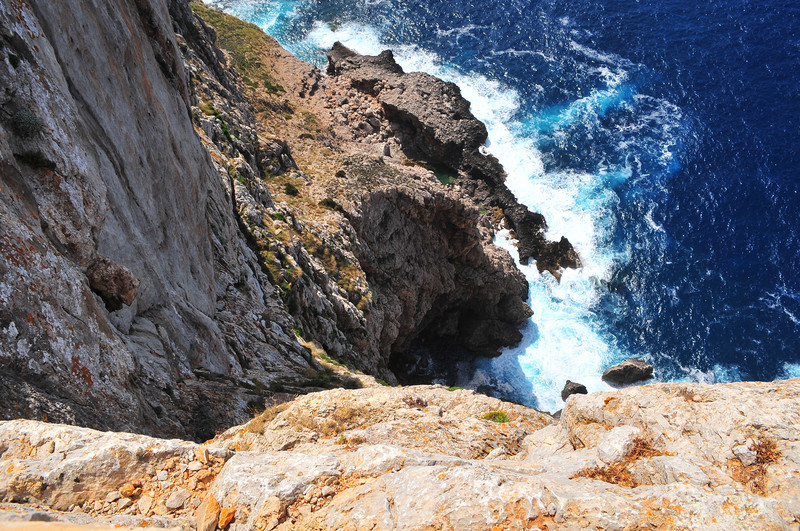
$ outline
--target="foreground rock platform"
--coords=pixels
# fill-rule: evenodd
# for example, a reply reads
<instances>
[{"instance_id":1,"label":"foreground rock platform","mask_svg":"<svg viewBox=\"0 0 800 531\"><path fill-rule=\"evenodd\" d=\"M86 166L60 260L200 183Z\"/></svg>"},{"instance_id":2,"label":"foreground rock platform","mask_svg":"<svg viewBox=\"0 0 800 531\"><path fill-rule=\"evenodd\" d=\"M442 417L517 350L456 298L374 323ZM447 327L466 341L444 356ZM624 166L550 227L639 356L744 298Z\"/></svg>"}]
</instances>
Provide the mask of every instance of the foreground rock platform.
<instances>
[{"instance_id":1,"label":"foreground rock platform","mask_svg":"<svg viewBox=\"0 0 800 531\"><path fill-rule=\"evenodd\" d=\"M469 391L435 386L389 387L318 392L270 409L246 425L236 427L203 444L26 421L0 422L0 519L34 510L59 522L164 527L243 530L256 529L628 529L798 529L800 513L800 379L768 383L704 384L655 384L606 393L570 396L560 419Z\"/></svg>"}]
</instances>

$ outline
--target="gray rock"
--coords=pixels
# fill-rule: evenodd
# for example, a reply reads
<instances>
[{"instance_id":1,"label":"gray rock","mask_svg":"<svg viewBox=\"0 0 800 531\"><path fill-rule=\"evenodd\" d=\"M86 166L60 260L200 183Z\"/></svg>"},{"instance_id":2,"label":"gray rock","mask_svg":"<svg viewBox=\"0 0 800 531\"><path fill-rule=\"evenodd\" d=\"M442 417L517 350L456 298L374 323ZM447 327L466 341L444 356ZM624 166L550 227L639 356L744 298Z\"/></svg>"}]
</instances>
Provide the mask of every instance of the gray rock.
<instances>
[{"instance_id":1,"label":"gray rock","mask_svg":"<svg viewBox=\"0 0 800 531\"><path fill-rule=\"evenodd\" d=\"M627 456L633 446L635 438L641 435L641 430L633 426L620 426L612 429L601 438L597 445L597 454L599 459L606 464L610 464L621 460Z\"/></svg>"},{"instance_id":2,"label":"gray rock","mask_svg":"<svg viewBox=\"0 0 800 531\"><path fill-rule=\"evenodd\" d=\"M189 498L191 494L188 490L180 488L173 492L165 502L166 507L171 510L175 510L183 507L185 503Z\"/></svg>"},{"instance_id":3,"label":"gray rock","mask_svg":"<svg viewBox=\"0 0 800 531\"><path fill-rule=\"evenodd\" d=\"M488 135L485 125L474 117L470 111L470 103L462 96L458 86L419 72L407 73L395 62L392 52L388 50L376 56L359 55L337 41L329 54L328 74L348 81L356 89L377 98L385 115L397 132L403 148L411 157L467 175L471 181L467 184L474 198L481 201L489 199L503 210L506 218L518 237L520 258L524 262L533 256L540 271L547 270L559 277L561 268L579 266L579 259L566 237L557 242L546 241L544 234L546 223L543 216L531 212L517 201L505 184L505 172L495 157L484 155L483 149Z\"/></svg>"},{"instance_id":4,"label":"gray rock","mask_svg":"<svg viewBox=\"0 0 800 531\"><path fill-rule=\"evenodd\" d=\"M621 385L634 383L652 378L653 374L653 366L649 363L643 360L634 358L630 358L608 369L603 373L602 378L605 381L617 385Z\"/></svg>"}]
</instances>

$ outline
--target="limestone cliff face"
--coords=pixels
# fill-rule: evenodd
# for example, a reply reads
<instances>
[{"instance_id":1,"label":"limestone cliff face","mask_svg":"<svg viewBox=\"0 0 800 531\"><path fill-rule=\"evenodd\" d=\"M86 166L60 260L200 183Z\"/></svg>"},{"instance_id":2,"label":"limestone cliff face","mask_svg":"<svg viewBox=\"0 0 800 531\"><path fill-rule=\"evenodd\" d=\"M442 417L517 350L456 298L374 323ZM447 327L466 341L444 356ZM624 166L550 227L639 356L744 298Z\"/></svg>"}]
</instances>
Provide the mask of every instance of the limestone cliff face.
<instances>
[{"instance_id":1,"label":"limestone cliff face","mask_svg":"<svg viewBox=\"0 0 800 531\"><path fill-rule=\"evenodd\" d=\"M0 264L0 413L8 419L17 416L202 439L247 417L248 403L259 405L274 394L354 383L318 363L327 356L394 383L393 366L422 339L439 339L471 355L490 355L520 339L517 328L529 315L525 282L506 253L492 245L490 225L470 196L438 182L429 170L407 164L401 135L379 103L351 88L349 79L332 79L294 58L258 30L194 4L192 9L221 24L218 32L201 20L184 0L34 1L0 5L0 97L0 203L3 231ZM233 23L255 42L243 63L235 40L224 41L233 50L224 53L216 45Z\"/></svg>"},{"instance_id":2,"label":"limestone cliff face","mask_svg":"<svg viewBox=\"0 0 800 531\"><path fill-rule=\"evenodd\" d=\"M0 82L3 108L0 148L3 235L0 274L0 388L4 416L48 417L60 421L192 436L209 436L209 429L240 419L242 396L229 384L198 377L199 371L243 379L246 370L262 370L278 377L296 373L310 366L290 332L291 322L238 233L230 196L189 121L189 87L167 7L163 1L74 2L4 2L0 8L0 29L3 43ZM20 116L39 126L21 133Z\"/></svg>"}]
</instances>

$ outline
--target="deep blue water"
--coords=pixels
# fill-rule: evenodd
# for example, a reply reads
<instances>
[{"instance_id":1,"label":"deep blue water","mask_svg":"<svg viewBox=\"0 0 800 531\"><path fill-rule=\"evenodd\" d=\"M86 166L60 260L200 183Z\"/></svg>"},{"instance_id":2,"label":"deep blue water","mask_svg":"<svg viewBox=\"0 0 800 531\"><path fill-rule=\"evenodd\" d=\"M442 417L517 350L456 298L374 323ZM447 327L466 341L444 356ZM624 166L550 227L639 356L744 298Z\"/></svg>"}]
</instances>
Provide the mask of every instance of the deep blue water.
<instances>
[{"instance_id":1,"label":"deep blue water","mask_svg":"<svg viewBox=\"0 0 800 531\"><path fill-rule=\"evenodd\" d=\"M800 134L800 3L787 1L591 0L436 2L424 5L402 1L220 0L212 3L261 26L300 57L324 66L324 52L337 39L365 54L391 47L406 70L424 70L459 84L490 132L490 149L509 171L509 185L523 202L547 215L553 237L567 236L579 251L585 267L566 274L560 283L523 265L531 284L532 317L522 345L483 367L486 375L506 375L525 400L546 410L561 407L558 393L566 378L586 383L592 391L605 388L598 375L609 365L633 355L653 362L659 380L725 381L800 376Z\"/></svg>"}]
</instances>

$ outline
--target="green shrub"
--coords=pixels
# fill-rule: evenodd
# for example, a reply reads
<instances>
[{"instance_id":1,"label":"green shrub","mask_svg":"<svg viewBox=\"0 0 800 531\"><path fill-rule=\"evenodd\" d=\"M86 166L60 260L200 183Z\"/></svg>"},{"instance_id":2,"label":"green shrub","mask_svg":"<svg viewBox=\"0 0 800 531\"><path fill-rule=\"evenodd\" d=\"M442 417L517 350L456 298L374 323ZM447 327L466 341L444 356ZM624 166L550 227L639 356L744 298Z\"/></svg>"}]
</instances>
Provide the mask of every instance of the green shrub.
<instances>
[{"instance_id":1,"label":"green shrub","mask_svg":"<svg viewBox=\"0 0 800 531\"><path fill-rule=\"evenodd\" d=\"M13 114L12 119L12 128L16 134L24 138L31 138L37 135L41 130L43 126L42 120L32 112L26 109L20 109Z\"/></svg>"},{"instance_id":2,"label":"green shrub","mask_svg":"<svg viewBox=\"0 0 800 531\"><path fill-rule=\"evenodd\" d=\"M452 386L453 387L448 387L447 390L453 392L451 391L462 390L466 389L464 387Z\"/></svg>"},{"instance_id":3,"label":"green shrub","mask_svg":"<svg viewBox=\"0 0 800 531\"><path fill-rule=\"evenodd\" d=\"M269 214L273 220L279 220L281 221L286 222L286 218L284 214L280 212L276 212L276 213Z\"/></svg>"},{"instance_id":4,"label":"green shrub","mask_svg":"<svg viewBox=\"0 0 800 531\"><path fill-rule=\"evenodd\" d=\"M506 413L502 411L491 411L480 417L485 420L489 420L493 422L500 423L506 423L510 421L510 420Z\"/></svg>"},{"instance_id":5,"label":"green shrub","mask_svg":"<svg viewBox=\"0 0 800 531\"><path fill-rule=\"evenodd\" d=\"M344 213L343 207L331 198L325 198L319 202L319 205L339 212Z\"/></svg>"},{"instance_id":6,"label":"green shrub","mask_svg":"<svg viewBox=\"0 0 800 531\"><path fill-rule=\"evenodd\" d=\"M307 139L314 140L314 135L310 133L303 133L299 135L300 140L301 139Z\"/></svg>"},{"instance_id":7,"label":"green shrub","mask_svg":"<svg viewBox=\"0 0 800 531\"><path fill-rule=\"evenodd\" d=\"M15 69L19 66L20 62L20 58L15 54L10 52L8 54L8 58L9 62Z\"/></svg>"},{"instance_id":8,"label":"green shrub","mask_svg":"<svg viewBox=\"0 0 800 531\"><path fill-rule=\"evenodd\" d=\"M299 195L299 191L297 187L291 183L286 183L285 187L284 188L284 193L291 196L297 196Z\"/></svg>"}]
</instances>

